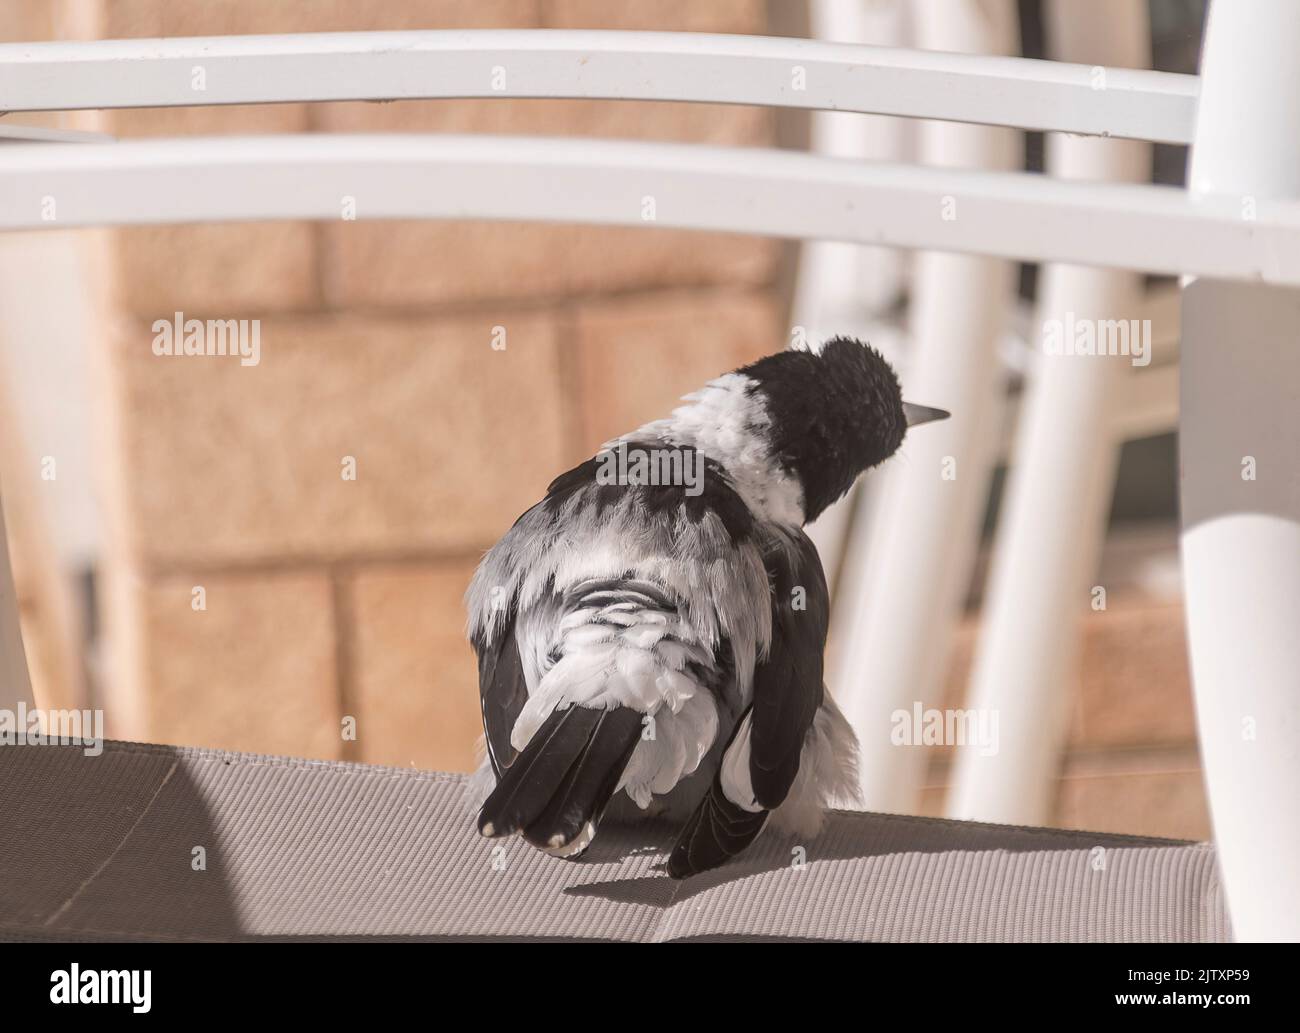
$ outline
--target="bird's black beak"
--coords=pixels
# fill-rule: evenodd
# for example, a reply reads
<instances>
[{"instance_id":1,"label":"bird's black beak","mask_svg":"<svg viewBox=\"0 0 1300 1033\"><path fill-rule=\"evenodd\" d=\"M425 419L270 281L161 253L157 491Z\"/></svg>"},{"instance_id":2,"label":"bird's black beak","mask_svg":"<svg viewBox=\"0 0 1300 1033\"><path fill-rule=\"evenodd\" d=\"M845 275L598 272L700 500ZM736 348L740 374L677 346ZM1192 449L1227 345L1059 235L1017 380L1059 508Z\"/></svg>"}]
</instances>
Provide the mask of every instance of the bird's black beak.
<instances>
[{"instance_id":1,"label":"bird's black beak","mask_svg":"<svg viewBox=\"0 0 1300 1033\"><path fill-rule=\"evenodd\" d=\"M922 424L948 418L951 414L946 410L903 402L903 411L909 428Z\"/></svg>"}]
</instances>

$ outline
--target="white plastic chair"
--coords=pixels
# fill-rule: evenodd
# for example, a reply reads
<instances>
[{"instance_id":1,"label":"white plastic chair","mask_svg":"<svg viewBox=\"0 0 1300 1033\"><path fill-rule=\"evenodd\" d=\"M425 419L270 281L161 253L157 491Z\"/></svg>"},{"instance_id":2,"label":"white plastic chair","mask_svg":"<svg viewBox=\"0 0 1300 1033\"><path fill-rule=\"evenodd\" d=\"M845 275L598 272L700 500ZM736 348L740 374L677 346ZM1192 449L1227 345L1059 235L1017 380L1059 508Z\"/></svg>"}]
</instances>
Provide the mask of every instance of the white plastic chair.
<instances>
[{"instance_id":1,"label":"white plastic chair","mask_svg":"<svg viewBox=\"0 0 1300 1033\"><path fill-rule=\"evenodd\" d=\"M1078 182L1007 172L860 163L797 153L647 143L490 137L304 136L68 143L27 140L0 148L0 229L48 228L49 197L57 200L57 227L255 219L338 219L341 197L355 197L358 218L492 218L640 225L652 196L656 225L816 239L1186 275L1182 375L1184 563L1193 670L1210 798L1236 934L1241 939L1300 938L1300 750L1294 737L1300 681L1300 484L1296 475L1300 225L1300 7L1284 0L1215 5L1208 30L1202 78L1109 68L1099 90L1091 66L777 39L683 34L543 31L378 33L0 45L0 109L11 111L420 97L588 97L710 101L856 111L1195 145L1190 189ZM30 698L7 564L0 564L0 623L5 703ZM1242 457L1257 460L1259 480L1240 479ZM206 92L190 89L195 65L206 67ZM960 217L943 219L944 198L956 198Z\"/></svg>"}]
</instances>

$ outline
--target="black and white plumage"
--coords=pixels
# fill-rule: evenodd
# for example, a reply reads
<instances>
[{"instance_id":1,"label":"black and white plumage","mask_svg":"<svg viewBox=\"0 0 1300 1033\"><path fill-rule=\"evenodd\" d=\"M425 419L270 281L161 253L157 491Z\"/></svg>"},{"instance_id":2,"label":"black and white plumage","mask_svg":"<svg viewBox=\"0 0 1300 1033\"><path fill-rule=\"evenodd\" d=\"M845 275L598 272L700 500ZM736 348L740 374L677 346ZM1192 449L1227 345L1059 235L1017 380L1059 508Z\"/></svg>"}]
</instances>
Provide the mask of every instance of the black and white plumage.
<instances>
[{"instance_id":1,"label":"black and white plumage","mask_svg":"<svg viewBox=\"0 0 1300 1033\"><path fill-rule=\"evenodd\" d=\"M878 353L857 341L837 337L817 351L783 351L718 378L686 398L673 415L608 444L596 457L560 476L484 558L467 593L470 637L478 656L487 759L478 779L484 799L477 819L483 836L518 835L558 856L577 856L589 846L608 807L626 817L649 812L683 822L667 870L679 878L718 866L745 848L768 823L802 836L815 833L826 806L856 796L856 739L822 685L823 654L829 618L829 596L817 552L801 528L847 491L859 473L894 454L909 424L944 414L903 404L895 373ZM697 483L609 483L601 461L620 447L630 454L682 454L704 474Z\"/></svg>"}]
</instances>

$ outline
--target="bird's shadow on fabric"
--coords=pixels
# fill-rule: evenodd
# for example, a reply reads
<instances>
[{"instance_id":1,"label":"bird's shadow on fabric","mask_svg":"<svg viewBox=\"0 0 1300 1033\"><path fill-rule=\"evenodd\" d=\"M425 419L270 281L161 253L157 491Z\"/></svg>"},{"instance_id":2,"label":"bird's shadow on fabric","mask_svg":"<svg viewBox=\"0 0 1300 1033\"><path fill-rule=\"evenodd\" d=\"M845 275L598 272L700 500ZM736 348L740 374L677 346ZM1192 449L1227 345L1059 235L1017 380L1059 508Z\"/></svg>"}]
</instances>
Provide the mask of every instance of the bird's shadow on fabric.
<instances>
[{"instance_id":1,"label":"bird's shadow on fabric","mask_svg":"<svg viewBox=\"0 0 1300 1033\"><path fill-rule=\"evenodd\" d=\"M563 891L567 896L596 898L664 909L725 885L770 873L789 871L798 877L798 861L810 865L820 862L866 860L904 854L940 854L985 852L1088 851L1100 845L1108 848L1185 845L1180 841L1059 829L1031 828L946 820L917 816L835 811L822 833L804 843L779 834L765 833L750 849L720 868L681 880L670 879L663 867L673 842L673 829L662 822L649 823L642 828L614 827L606 840L598 838L578 865L585 862L620 863L648 853L661 858L645 875L572 885Z\"/></svg>"}]
</instances>

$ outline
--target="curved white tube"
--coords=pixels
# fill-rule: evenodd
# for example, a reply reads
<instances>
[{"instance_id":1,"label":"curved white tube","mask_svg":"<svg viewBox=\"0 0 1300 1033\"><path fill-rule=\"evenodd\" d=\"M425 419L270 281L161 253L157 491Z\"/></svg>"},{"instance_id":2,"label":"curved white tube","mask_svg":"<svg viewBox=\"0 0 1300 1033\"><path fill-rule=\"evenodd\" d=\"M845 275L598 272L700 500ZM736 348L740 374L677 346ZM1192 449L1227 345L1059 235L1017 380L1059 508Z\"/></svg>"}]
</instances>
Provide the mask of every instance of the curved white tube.
<instances>
[{"instance_id":1,"label":"curved white tube","mask_svg":"<svg viewBox=\"0 0 1300 1033\"><path fill-rule=\"evenodd\" d=\"M1046 327L1123 326L1129 348L1132 324L1140 336L1144 310L1141 279L1129 272L1054 265L1043 267L1034 343L1040 353L1026 387L966 706L998 724L997 752L970 745L957 748L947 815L1013 824L1040 825L1050 821L1068 718L1078 644L1104 535L1119 445L1113 413L1131 372L1132 355L1046 355ZM1125 0L1098 0L1086 5L1057 0L1048 7L1049 47L1064 59L1135 65L1149 60L1150 32L1145 8ZM1049 140L1048 174L1071 180L1146 182L1150 171L1150 147L1137 142L1054 137Z\"/></svg>"},{"instance_id":2,"label":"curved white tube","mask_svg":"<svg viewBox=\"0 0 1300 1033\"><path fill-rule=\"evenodd\" d=\"M1181 363L1182 552L1190 654L1200 740L1215 836L1236 938L1250 941L1300 941L1300 587L1300 292L1201 278L1184 284ZM1300 198L1300 62L1300 6L1288 0L1259 0L1213 4L1202 59L1205 87L1189 176L1192 193L1235 197L1244 222L1265 198Z\"/></svg>"},{"instance_id":3,"label":"curved white tube","mask_svg":"<svg viewBox=\"0 0 1300 1033\"><path fill-rule=\"evenodd\" d=\"M1190 140L1198 89L1194 76L1114 70L1111 91L1097 92L1089 66L782 38L691 33L525 29L338 33L0 44L0 111L26 111L342 100L557 97L715 102L863 112L1179 142Z\"/></svg>"},{"instance_id":4,"label":"curved white tube","mask_svg":"<svg viewBox=\"0 0 1300 1033\"><path fill-rule=\"evenodd\" d=\"M476 218L672 227L866 243L1179 273L1300 285L1300 201L1259 199L1254 221L1243 222L1239 197L1190 198L1179 189L1142 185L1065 182L1030 174L852 162L788 151L709 147L699 145L527 137L307 134L303 135L145 140L106 144L12 144L0 149L0 229L240 220L340 219L353 209L357 218ZM959 206L959 218L944 219L949 198Z\"/></svg>"}]
</instances>

